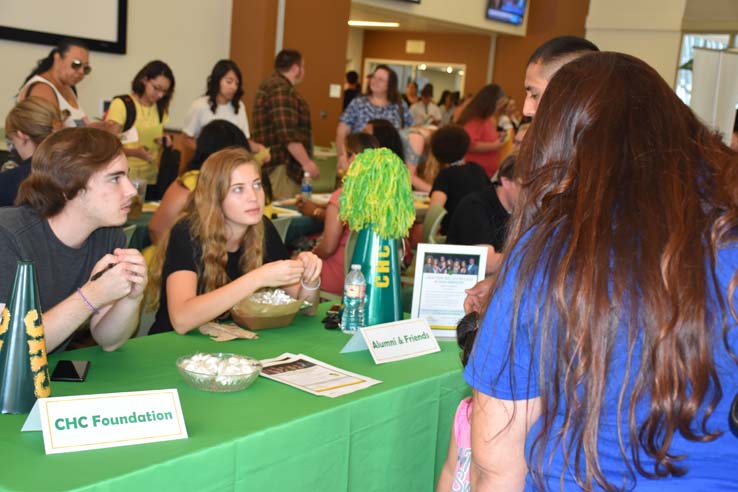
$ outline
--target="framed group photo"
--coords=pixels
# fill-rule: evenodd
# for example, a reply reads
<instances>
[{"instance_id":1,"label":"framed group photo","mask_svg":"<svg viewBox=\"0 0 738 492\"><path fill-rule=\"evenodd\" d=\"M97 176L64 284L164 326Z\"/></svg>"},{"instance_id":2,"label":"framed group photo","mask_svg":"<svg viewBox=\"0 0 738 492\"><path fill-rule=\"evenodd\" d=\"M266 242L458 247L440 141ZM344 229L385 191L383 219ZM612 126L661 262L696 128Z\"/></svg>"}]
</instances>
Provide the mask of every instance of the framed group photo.
<instances>
[{"instance_id":1,"label":"framed group photo","mask_svg":"<svg viewBox=\"0 0 738 492\"><path fill-rule=\"evenodd\" d=\"M466 295L465 290L472 287L485 278L487 251L486 247L420 243L418 247L416 259L411 318L425 318L436 336L445 337L455 337L456 323L465 315L463 306Z\"/></svg>"}]
</instances>

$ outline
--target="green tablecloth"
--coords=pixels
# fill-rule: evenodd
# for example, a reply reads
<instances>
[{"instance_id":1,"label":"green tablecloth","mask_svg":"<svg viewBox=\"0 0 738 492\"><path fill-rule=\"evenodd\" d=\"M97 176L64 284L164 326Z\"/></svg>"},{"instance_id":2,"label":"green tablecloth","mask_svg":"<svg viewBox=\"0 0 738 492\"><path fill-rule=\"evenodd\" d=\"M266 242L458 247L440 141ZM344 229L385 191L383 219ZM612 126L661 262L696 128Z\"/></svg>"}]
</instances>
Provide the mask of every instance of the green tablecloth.
<instances>
[{"instance_id":1,"label":"green tablecloth","mask_svg":"<svg viewBox=\"0 0 738 492\"><path fill-rule=\"evenodd\" d=\"M260 332L260 340L217 343L198 333L180 337L172 333L133 339L117 352L107 353L96 347L51 357L50 368L59 358L92 360L86 383L52 383L52 396L174 388L178 389L190 439L49 456L44 454L41 432L20 433L26 415L0 415L0 490L31 491L73 490L80 491L192 490L197 491L248 490L289 491L343 491L432 490L446 454L451 424L457 404L469 391L462 378L456 344L441 342L442 352L410 360L375 366L368 352L338 354L349 337L339 332L324 330L318 319L299 316L290 327ZM174 364L176 357L197 352L229 351L266 359L286 352L303 353L345 369L382 380L379 385L335 399L314 396L263 378L243 392L222 394L197 391L187 386L178 374Z\"/></svg>"}]
</instances>

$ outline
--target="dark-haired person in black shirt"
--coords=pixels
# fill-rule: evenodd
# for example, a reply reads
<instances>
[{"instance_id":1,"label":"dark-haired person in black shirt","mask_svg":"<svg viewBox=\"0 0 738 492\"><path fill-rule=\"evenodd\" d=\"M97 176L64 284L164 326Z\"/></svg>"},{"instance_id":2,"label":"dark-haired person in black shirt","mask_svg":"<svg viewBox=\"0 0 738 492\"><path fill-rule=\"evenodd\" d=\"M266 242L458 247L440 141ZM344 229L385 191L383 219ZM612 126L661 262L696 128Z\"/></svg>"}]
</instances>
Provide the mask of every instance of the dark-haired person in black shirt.
<instances>
[{"instance_id":1,"label":"dark-haired person in black shirt","mask_svg":"<svg viewBox=\"0 0 738 492\"><path fill-rule=\"evenodd\" d=\"M498 172L498 180L482 190L473 193L465 197L459 204L449 222L447 240L447 244L470 245L484 245L488 248L486 267L486 273L495 272L499 267L502 257L501 251L506 237L508 219L517 200L520 189L520 184L514 177L515 155L511 155L504 159Z\"/></svg>"},{"instance_id":2,"label":"dark-haired person in black shirt","mask_svg":"<svg viewBox=\"0 0 738 492\"><path fill-rule=\"evenodd\" d=\"M464 156L470 144L469 136L462 127L455 125L448 125L435 132L431 138L431 151L441 166L446 166L438 174L434 181L430 196L430 205L438 204L443 206L448 212L441 222L441 234L446 234L449 221L460 201L469 194L483 189L489 184L489 180L483 168L476 163L464 161Z\"/></svg>"}]
</instances>

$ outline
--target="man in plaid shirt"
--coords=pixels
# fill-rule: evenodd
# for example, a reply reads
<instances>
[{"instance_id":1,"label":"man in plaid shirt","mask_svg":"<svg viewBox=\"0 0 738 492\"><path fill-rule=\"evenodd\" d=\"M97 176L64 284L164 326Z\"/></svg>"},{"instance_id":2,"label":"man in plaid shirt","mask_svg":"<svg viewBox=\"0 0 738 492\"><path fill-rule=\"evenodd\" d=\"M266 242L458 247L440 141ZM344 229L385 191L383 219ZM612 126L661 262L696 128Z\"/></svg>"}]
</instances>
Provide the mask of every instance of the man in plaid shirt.
<instances>
[{"instance_id":1,"label":"man in plaid shirt","mask_svg":"<svg viewBox=\"0 0 738 492\"><path fill-rule=\"evenodd\" d=\"M294 87L303 80L305 72L303 56L296 50L287 49L279 52L275 60L275 72L262 82L256 93L253 115L253 129L252 138L270 148L271 160L263 165L269 176L275 199L282 199L295 196L299 191L303 175L307 171L313 179L319 177L319 169L312 159L312 141L310 113L307 103Z\"/></svg>"}]
</instances>

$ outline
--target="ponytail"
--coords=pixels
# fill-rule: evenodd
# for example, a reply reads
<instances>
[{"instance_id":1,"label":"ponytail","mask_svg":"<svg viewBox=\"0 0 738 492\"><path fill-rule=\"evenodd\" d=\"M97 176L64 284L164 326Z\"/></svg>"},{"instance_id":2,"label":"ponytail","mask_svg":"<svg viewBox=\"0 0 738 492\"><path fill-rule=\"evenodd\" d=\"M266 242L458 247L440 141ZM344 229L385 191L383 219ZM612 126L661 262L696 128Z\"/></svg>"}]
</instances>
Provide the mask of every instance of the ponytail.
<instances>
[{"instance_id":1,"label":"ponytail","mask_svg":"<svg viewBox=\"0 0 738 492\"><path fill-rule=\"evenodd\" d=\"M41 59L37 62L36 66L26 78L21 87L21 91L31 78L47 71L53 67L55 54L62 56L67 53L72 46L76 46L89 51L87 44L82 40L70 38L62 38L56 47L52 49L46 57Z\"/></svg>"},{"instance_id":2,"label":"ponytail","mask_svg":"<svg viewBox=\"0 0 738 492\"><path fill-rule=\"evenodd\" d=\"M35 67L31 72L26 78L21 86L21 88L27 84L29 80L35 76L50 70L53 65L54 61L54 56L56 53L60 53L58 48L53 48L46 57L39 60L38 61Z\"/></svg>"}]
</instances>

